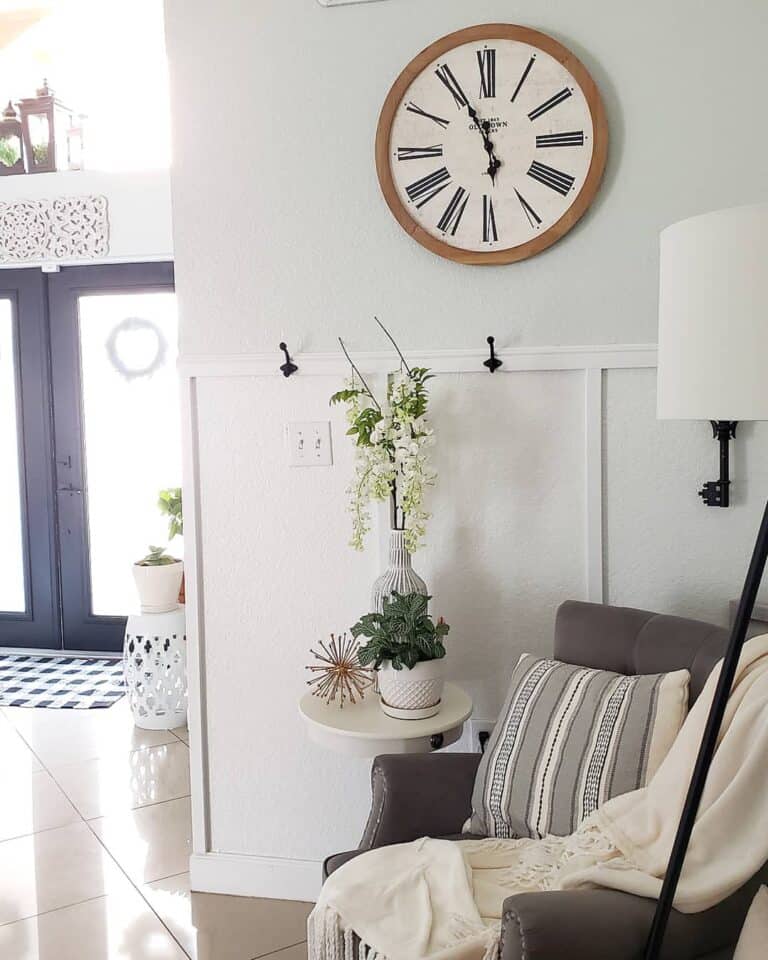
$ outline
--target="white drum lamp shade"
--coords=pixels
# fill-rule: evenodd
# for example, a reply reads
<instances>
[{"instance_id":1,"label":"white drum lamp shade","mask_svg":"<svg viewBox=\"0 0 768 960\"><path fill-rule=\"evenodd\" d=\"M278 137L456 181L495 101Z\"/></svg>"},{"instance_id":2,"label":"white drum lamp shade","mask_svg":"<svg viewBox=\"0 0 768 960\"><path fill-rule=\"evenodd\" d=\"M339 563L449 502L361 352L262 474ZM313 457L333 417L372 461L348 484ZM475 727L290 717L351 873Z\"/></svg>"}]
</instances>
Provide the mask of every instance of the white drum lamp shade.
<instances>
[{"instance_id":1,"label":"white drum lamp shade","mask_svg":"<svg viewBox=\"0 0 768 960\"><path fill-rule=\"evenodd\" d=\"M768 203L712 212L673 224L661 233L657 411L659 419L699 419L715 421L768 420Z\"/></svg>"}]
</instances>

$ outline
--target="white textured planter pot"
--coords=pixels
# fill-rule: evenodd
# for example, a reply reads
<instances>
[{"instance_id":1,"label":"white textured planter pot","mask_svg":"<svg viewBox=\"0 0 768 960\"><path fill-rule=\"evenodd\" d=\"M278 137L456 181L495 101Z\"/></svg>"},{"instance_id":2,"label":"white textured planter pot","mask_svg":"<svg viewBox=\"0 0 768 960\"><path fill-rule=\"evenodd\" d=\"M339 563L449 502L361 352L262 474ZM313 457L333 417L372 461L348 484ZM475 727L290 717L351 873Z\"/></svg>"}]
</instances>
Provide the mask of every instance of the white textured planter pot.
<instances>
[{"instance_id":1,"label":"white textured planter pot","mask_svg":"<svg viewBox=\"0 0 768 960\"><path fill-rule=\"evenodd\" d=\"M436 660L419 662L411 669L394 670L388 660L383 662L378 671L378 676L381 708L386 715L401 719L424 719L435 715L439 712L444 683L444 658Z\"/></svg>"},{"instance_id":2,"label":"white textured planter pot","mask_svg":"<svg viewBox=\"0 0 768 960\"><path fill-rule=\"evenodd\" d=\"M178 599L184 566L182 560L170 564L147 566L143 566L137 563L133 565L133 575L139 595L142 613L165 613L175 610L178 606Z\"/></svg>"}]
</instances>

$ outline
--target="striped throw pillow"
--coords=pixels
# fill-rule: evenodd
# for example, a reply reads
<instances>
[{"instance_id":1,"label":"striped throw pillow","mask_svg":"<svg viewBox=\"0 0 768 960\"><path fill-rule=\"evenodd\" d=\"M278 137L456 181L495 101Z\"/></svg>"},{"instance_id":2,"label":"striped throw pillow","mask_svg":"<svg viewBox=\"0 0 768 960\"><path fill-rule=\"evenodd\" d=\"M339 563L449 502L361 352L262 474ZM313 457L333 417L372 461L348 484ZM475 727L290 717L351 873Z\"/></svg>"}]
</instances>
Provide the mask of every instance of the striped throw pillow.
<instances>
[{"instance_id":1,"label":"striped throw pillow","mask_svg":"<svg viewBox=\"0 0 768 960\"><path fill-rule=\"evenodd\" d=\"M608 798L642 787L652 776L672 744L687 714L689 678L688 670L659 675L633 676L586 668L523 653L514 671L505 703L488 742L474 783L469 831L494 837L541 837L548 834L568 835Z\"/></svg>"}]
</instances>

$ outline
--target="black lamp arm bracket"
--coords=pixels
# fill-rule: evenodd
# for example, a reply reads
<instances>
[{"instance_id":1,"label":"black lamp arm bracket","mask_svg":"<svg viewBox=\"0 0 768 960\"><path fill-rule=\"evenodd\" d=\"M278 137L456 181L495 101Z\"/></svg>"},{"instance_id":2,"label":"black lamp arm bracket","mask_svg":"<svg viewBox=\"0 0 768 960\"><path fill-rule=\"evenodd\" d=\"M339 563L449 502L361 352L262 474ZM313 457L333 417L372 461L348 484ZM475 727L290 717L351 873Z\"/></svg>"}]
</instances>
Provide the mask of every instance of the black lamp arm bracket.
<instances>
[{"instance_id":1,"label":"black lamp arm bracket","mask_svg":"<svg viewBox=\"0 0 768 960\"><path fill-rule=\"evenodd\" d=\"M738 421L720 420L711 420L713 438L717 440L719 444L720 475L718 480L706 482L699 493L706 505L711 506L728 507L730 502L729 495L730 480L729 473L729 448L730 440L735 438Z\"/></svg>"},{"instance_id":2,"label":"black lamp arm bracket","mask_svg":"<svg viewBox=\"0 0 768 960\"><path fill-rule=\"evenodd\" d=\"M735 438L738 421L732 421L722 420L724 421L710 420L713 432L713 438L717 439L721 441Z\"/></svg>"}]
</instances>

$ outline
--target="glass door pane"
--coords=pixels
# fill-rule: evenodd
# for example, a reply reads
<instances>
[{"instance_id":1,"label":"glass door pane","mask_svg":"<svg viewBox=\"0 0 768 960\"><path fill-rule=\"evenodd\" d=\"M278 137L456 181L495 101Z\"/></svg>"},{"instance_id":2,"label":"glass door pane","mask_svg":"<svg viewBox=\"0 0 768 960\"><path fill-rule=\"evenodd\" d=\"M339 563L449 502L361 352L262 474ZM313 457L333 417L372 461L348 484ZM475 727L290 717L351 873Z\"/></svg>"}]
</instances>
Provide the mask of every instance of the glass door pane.
<instances>
[{"instance_id":1,"label":"glass door pane","mask_svg":"<svg viewBox=\"0 0 768 960\"><path fill-rule=\"evenodd\" d=\"M176 370L177 318L174 292L146 292L82 295L78 299L86 505L90 588L90 613L95 616L124 616L136 608L136 594L131 571L132 563L147 554L149 545L167 545L167 521L157 508L159 490L181 485L179 390ZM180 555L181 543L177 538L172 544L174 555Z\"/></svg>"},{"instance_id":2,"label":"glass door pane","mask_svg":"<svg viewBox=\"0 0 768 960\"><path fill-rule=\"evenodd\" d=\"M167 521L158 511L159 490L181 484L179 391L177 369L177 323L172 264L157 263L65 268L48 278L49 292L63 644L67 650L118 651L122 645L125 616L139 607L132 575L132 564L147 554L149 545L168 546ZM180 539L171 544L173 555L182 556Z\"/></svg>"},{"instance_id":3,"label":"glass door pane","mask_svg":"<svg viewBox=\"0 0 768 960\"><path fill-rule=\"evenodd\" d=\"M8 297L0 300L0 465L0 587L0 612L23 613L27 612L24 543L24 520L22 494L20 452L22 448L19 412L18 345L15 331L14 304Z\"/></svg>"}]
</instances>

